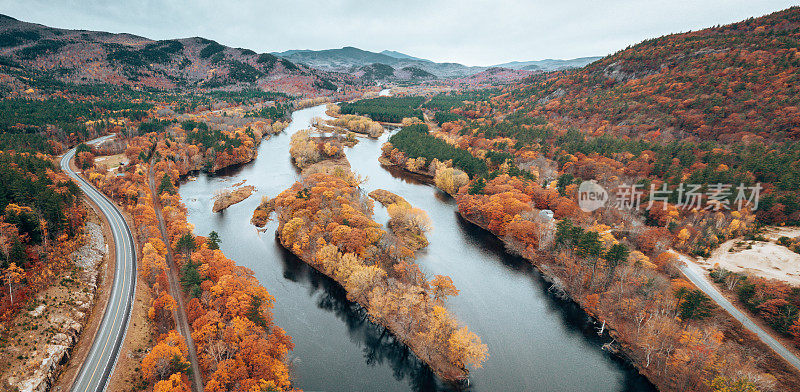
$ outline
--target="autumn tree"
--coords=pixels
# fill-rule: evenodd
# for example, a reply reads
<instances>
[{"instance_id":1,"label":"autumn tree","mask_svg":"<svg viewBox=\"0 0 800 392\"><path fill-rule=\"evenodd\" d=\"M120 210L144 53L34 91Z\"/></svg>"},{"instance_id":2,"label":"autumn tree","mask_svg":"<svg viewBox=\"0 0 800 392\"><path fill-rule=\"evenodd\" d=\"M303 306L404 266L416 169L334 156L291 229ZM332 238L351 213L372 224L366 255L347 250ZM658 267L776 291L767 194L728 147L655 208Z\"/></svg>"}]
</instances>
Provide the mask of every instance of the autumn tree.
<instances>
[{"instance_id":1,"label":"autumn tree","mask_svg":"<svg viewBox=\"0 0 800 392\"><path fill-rule=\"evenodd\" d=\"M144 378L153 381L164 380L169 378L171 374L180 373L186 373L191 366L186 359L186 353L185 342L181 346L182 340L176 341L175 339L165 338L160 341L142 360L141 367ZM180 338L175 331L171 331L168 336L176 336Z\"/></svg>"},{"instance_id":2,"label":"autumn tree","mask_svg":"<svg viewBox=\"0 0 800 392\"><path fill-rule=\"evenodd\" d=\"M184 379L185 378L182 373L175 373L170 375L168 379L159 381L154 385L153 392L189 392L191 390Z\"/></svg>"},{"instance_id":3,"label":"autumn tree","mask_svg":"<svg viewBox=\"0 0 800 392\"><path fill-rule=\"evenodd\" d=\"M451 360L465 367L468 366L480 368L487 355L487 347L480 342L476 335L468 331L466 326L453 332L448 341Z\"/></svg>"},{"instance_id":4,"label":"autumn tree","mask_svg":"<svg viewBox=\"0 0 800 392\"><path fill-rule=\"evenodd\" d=\"M6 282L9 288L9 292L11 303L13 303L14 286L21 281L24 275L24 271L13 262L11 262L7 268L3 272L3 277Z\"/></svg>"},{"instance_id":5,"label":"autumn tree","mask_svg":"<svg viewBox=\"0 0 800 392\"><path fill-rule=\"evenodd\" d=\"M458 169L445 167L437 169L435 173L434 180L435 183L438 188L451 195L457 194L459 189L470 181L466 173Z\"/></svg>"},{"instance_id":6,"label":"autumn tree","mask_svg":"<svg viewBox=\"0 0 800 392\"><path fill-rule=\"evenodd\" d=\"M430 283L431 288L432 287L434 295L434 299L437 301L443 301L448 296L456 296L460 293L453 283L452 279L448 276L436 275Z\"/></svg>"}]
</instances>

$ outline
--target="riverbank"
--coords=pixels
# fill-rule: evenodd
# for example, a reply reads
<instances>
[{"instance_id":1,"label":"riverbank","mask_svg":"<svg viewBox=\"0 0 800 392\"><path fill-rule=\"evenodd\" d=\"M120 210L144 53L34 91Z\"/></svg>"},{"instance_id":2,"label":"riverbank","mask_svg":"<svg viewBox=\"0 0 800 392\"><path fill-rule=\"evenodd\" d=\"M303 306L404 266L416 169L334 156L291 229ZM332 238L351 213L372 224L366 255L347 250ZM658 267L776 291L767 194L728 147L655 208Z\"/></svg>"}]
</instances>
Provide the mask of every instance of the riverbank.
<instances>
[{"instance_id":1,"label":"riverbank","mask_svg":"<svg viewBox=\"0 0 800 392\"><path fill-rule=\"evenodd\" d=\"M373 218L370 200L361 194L358 178L352 173L345 173L342 165L334 165L309 172L310 167L303 172L302 183L298 182L266 204L278 211L279 226L276 233L282 245L310 265L339 283L348 292L348 298L364 307L372 320L386 328L400 341L405 344L441 378L453 382L462 382L468 378L467 365L479 366L485 356L486 347L477 336L460 327L444 308L445 297L458 293L449 278L438 276L429 283L413 261L413 251L399 243L395 244L388 240L387 234ZM260 215L257 209L253 216Z\"/></svg>"},{"instance_id":2,"label":"riverbank","mask_svg":"<svg viewBox=\"0 0 800 392\"><path fill-rule=\"evenodd\" d=\"M367 194L373 199L378 202L386 208L390 218L387 223L387 227L398 239L404 246L415 252L428 246L429 242L424 234L432 229L432 225L430 219L425 211L414 207L403 198L398 195L383 189L378 189Z\"/></svg>"},{"instance_id":3,"label":"riverbank","mask_svg":"<svg viewBox=\"0 0 800 392\"><path fill-rule=\"evenodd\" d=\"M528 206L533 200L539 208L558 210L561 218L572 209L567 208L568 200L549 194L548 190L528 188L524 181L501 176L498 181L488 181L468 195L464 187L456 195L459 215L469 222L490 232L512 252L521 255L551 280L558 291L562 291L586 312L605 325L624 357L662 390L684 390L690 387L701 391L712 381L723 383L738 376L731 373L732 368L719 364L725 358L752 358L754 354L749 352L747 347L759 347L757 356L767 355L766 359L744 371L752 382L768 390L776 383L783 386L797 387L797 377L786 367L772 359L772 353L735 328L722 310L716 308L711 312L714 316L704 319L682 321L677 318L681 304L673 295L670 279L678 279L679 275L670 275L670 262L654 254L652 260L640 252L633 252L631 260L610 268L605 258L590 260L577 256L570 248L552 246L556 223L552 220L553 229L541 229L547 220ZM431 173L415 161L411 171L404 156L385 145L380 158L381 164L430 181ZM703 359L710 366L717 366L717 373L708 380L705 373L695 371L695 367L685 366L684 356L698 349L698 344L715 353L714 357ZM687 334L713 334L725 337L718 340L702 338L697 342L684 340ZM646 296L631 290L639 285L642 279L658 283L645 291ZM608 237L602 241L606 250L615 239ZM664 315L656 317L657 309L663 309ZM605 232L605 228L599 227L590 229Z\"/></svg>"},{"instance_id":4,"label":"riverbank","mask_svg":"<svg viewBox=\"0 0 800 392\"><path fill-rule=\"evenodd\" d=\"M421 170L418 168L410 168L407 164L407 159L402 162L396 162L386 154L381 156L377 159L381 165L387 168L394 168L403 172L407 174L415 176L419 180L431 184L435 183L434 179L434 175L430 173L426 170Z\"/></svg>"},{"instance_id":5,"label":"riverbank","mask_svg":"<svg viewBox=\"0 0 800 392\"><path fill-rule=\"evenodd\" d=\"M435 374L444 380L460 385L468 385L468 377L469 373L466 368L453 365L453 364L441 355L432 356L427 354L431 349L424 344L408 336L404 336L397 334L404 328L398 323L391 323L384 319L373 318L375 311L370 311L369 304L361 300L357 299L353 301L357 304L369 315L373 322L381 326L398 341L410 349L414 356L428 365ZM337 279L311 258L292 252L296 256L315 270L333 279L344 291L348 290L345 286L347 280ZM281 243L287 250L292 251L292 245L280 237L280 232L276 232L277 237ZM348 299L353 300L350 293L348 291Z\"/></svg>"},{"instance_id":6,"label":"riverbank","mask_svg":"<svg viewBox=\"0 0 800 392\"><path fill-rule=\"evenodd\" d=\"M435 227L428 234L429 246L415 255L415 264L432 277L438 274L450 276L460 295L447 299L448 309L488 345L491 353L481 368L470 370L470 390L477 392L504 390L563 390L610 392L629 391L653 391L652 385L631 367L600 349L610 338L598 336L594 325L587 323L587 315L571 302L562 300L547 290L549 286L531 264L507 253L495 238L463 220L455 213L452 199L408 175L382 168L377 161L381 144L390 136L386 134L377 139L360 138L357 145L345 150L355 172L366 181L361 184L364 193L386 188L404 197L410 204L427 212ZM248 222L263 196L271 199L294 184L300 174L288 155L290 137L294 132L307 128L311 119L324 115L324 108L318 107L294 113L291 128L261 145L257 160L217 175L200 174L196 180L182 184L180 191L189 211L189 220L201 234L216 230L222 238L236 238L235 243L222 241L221 246L227 256L252 270L276 298L275 319L296 341L293 366L297 388L338 392L357 390L378 390L390 392L431 391L457 391L462 389L437 377L412 351L380 325L372 321L362 306L347 299L347 294L340 284L286 250L275 234L279 223L275 218L259 231ZM259 194L231 207L222 215L210 214L212 192L243 180L257 187ZM389 217L386 209L374 202L374 220L385 225ZM560 374L574 375L566 380Z\"/></svg>"}]
</instances>

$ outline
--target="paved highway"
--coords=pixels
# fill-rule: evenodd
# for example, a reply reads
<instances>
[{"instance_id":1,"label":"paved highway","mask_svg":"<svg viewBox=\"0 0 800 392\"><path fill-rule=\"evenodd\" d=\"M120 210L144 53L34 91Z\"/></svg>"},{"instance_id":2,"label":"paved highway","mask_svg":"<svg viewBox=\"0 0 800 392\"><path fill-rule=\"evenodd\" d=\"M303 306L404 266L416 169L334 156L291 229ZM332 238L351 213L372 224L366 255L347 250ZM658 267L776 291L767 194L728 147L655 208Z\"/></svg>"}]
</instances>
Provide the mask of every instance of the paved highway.
<instances>
[{"instance_id":1,"label":"paved highway","mask_svg":"<svg viewBox=\"0 0 800 392\"><path fill-rule=\"evenodd\" d=\"M743 326L758 336L758 338L772 349L793 367L800 372L800 359L735 306L723 296L711 282L706 277L705 272L702 268L687 257L676 252L672 252L685 263L679 265L680 269L686 277L690 279L693 283L733 317L743 324Z\"/></svg>"},{"instance_id":2,"label":"paved highway","mask_svg":"<svg viewBox=\"0 0 800 392\"><path fill-rule=\"evenodd\" d=\"M76 153L74 148L63 156L60 163L62 171L71 176L88 198L94 202L105 216L110 224L115 245L116 265L114 278L109 300L102 319L89 352L72 386L73 392L100 392L105 390L114 370L127 330L134 298L136 279L136 254L130 229L117 207L99 191L70 168L69 163ZM96 139L89 143L99 143L111 136Z\"/></svg>"}]
</instances>

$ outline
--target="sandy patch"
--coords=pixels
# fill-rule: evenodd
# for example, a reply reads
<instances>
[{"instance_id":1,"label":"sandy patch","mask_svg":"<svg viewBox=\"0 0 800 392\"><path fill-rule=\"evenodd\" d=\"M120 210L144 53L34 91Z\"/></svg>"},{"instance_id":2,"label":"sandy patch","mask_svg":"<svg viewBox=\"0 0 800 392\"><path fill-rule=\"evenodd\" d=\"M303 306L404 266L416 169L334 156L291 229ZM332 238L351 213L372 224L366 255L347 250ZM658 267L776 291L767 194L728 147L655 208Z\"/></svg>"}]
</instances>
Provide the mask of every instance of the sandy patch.
<instances>
[{"instance_id":1,"label":"sandy patch","mask_svg":"<svg viewBox=\"0 0 800 392\"><path fill-rule=\"evenodd\" d=\"M105 166L109 170L117 169L120 165L128 163L128 159L123 152L120 154L112 155L96 157L95 160L95 165L99 167L100 166Z\"/></svg>"},{"instance_id":2,"label":"sandy patch","mask_svg":"<svg viewBox=\"0 0 800 392\"><path fill-rule=\"evenodd\" d=\"M698 262L706 267L718 266L736 272L747 272L764 278L781 280L790 284L800 286L800 255L785 247L774 242L782 236L797 237L800 233L800 228L793 227L791 228L770 228L763 235L771 242L753 241L746 241L741 238L734 239L724 243L712 253L710 257L705 260L699 259Z\"/></svg>"}]
</instances>

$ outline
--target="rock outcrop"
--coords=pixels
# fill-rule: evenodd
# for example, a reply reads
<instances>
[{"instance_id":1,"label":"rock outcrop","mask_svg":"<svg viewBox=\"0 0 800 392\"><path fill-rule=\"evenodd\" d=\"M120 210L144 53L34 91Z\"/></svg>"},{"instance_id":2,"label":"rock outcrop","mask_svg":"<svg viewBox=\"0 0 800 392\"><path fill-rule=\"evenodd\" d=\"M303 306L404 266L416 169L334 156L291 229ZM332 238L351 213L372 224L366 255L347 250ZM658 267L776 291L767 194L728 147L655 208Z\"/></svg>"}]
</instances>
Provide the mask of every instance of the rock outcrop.
<instances>
[{"instance_id":1,"label":"rock outcrop","mask_svg":"<svg viewBox=\"0 0 800 392\"><path fill-rule=\"evenodd\" d=\"M17 338L5 347L0 350L0 355L5 355L20 360L6 369L2 380L6 386L24 392L39 392L48 391L56 381L62 365L68 362L73 348L78 341L95 303L99 273L103 258L108 251L100 224L93 222L87 222L85 230L86 243L73 254L76 268L60 275L52 286L38 294L33 303L40 303L33 310L20 314L15 321L15 325L10 332L17 333Z\"/></svg>"}]
</instances>

